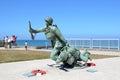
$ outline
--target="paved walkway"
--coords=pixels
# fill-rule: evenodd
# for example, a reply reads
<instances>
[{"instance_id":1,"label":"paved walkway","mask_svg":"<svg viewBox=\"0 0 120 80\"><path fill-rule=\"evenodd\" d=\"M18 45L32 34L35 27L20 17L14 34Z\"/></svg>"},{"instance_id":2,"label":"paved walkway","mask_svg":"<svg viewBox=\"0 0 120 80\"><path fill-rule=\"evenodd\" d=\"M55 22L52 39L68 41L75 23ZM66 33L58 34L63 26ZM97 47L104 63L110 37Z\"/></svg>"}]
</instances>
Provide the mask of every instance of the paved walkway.
<instances>
[{"instance_id":1,"label":"paved walkway","mask_svg":"<svg viewBox=\"0 0 120 80\"><path fill-rule=\"evenodd\" d=\"M102 51L104 50L87 50L92 54L105 55L111 55L116 56L120 56L120 51L113 51L109 50L105 51L106 50Z\"/></svg>"},{"instance_id":2,"label":"paved walkway","mask_svg":"<svg viewBox=\"0 0 120 80\"><path fill-rule=\"evenodd\" d=\"M119 80L120 76L120 57L115 57L117 58L111 58L101 59L93 60L92 62L96 64L96 66L82 69L74 69L74 68L72 69L68 69L68 72L66 72L55 67L50 67L46 64L55 64L55 62L49 59L39 60L26 61L20 62L5 63L1 63L0 66L0 80ZM46 71L46 74L41 76L38 76L28 77L22 75L30 71L34 69L41 69ZM96 72L89 72L86 70L90 70L92 69L98 71Z\"/></svg>"},{"instance_id":3,"label":"paved walkway","mask_svg":"<svg viewBox=\"0 0 120 80\"><path fill-rule=\"evenodd\" d=\"M66 72L55 67L49 67L48 64L54 64L56 63L52 60L48 59L40 60L24 61L19 62L5 63L1 63L0 66L0 80L119 80L120 76L119 71L120 73L120 57L116 57L114 58L99 59L91 61L97 65L95 67L91 67L82 69L78 68L79 69L68 69L68 72ZM39 76L27 77L22 75L34 69L40 69L45 70L47 74L45 75ZM116 55L120 56L120 51L108 51L92 50L88 50L91 54L95 54L112 55ZM52 50L38 49L32 48L28 48L28 50L32 50L45 51L50 51ZM6 49L8 50L26 50L23 48L10 48L12 49ZM95 70L98 72L90 73L92 72L87 72L87 70L91 70L91 69ZM2 48L0 48L0 50L7 50L3 48ZM82 52L83 52L83 50L79 50Z\"/></svg>"},{"instance_id":4,"label":"paved walkway","mask_svg":"<svg viewBox=\"0 0 120 80\"><path fill-rule=\"evenodd\" d=\"M25 48L23 47L21 47L9 48L0 47L0 50L25 50ZM46 49L37 49L34 47L28 47L27 50L31 50L40 51L50 51L52 50Z\"/></svg>"}]
</instances>

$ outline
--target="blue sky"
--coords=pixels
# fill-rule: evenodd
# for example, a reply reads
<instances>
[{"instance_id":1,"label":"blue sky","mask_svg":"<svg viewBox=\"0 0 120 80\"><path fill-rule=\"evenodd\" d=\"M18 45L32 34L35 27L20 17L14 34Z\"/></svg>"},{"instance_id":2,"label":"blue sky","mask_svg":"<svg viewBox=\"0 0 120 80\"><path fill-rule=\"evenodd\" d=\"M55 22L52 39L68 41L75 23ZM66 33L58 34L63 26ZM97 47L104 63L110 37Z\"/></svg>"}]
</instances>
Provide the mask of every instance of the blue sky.
<instances>
[{"instance_id":1,"label":"blue sky","mask_svg":"<svg viewBox=\"0 0 120 80\"><path fill-rule=\"evenodd\" d=\"M57 24L59 28L63 35L67 38L73 37L88 38L119 38L120 36L120 0L0 0L0 38L1 40L4 36L8 35L9 37L14 34L15 35L19 38L17 39L31 39L28 30L28 21L30 20L34 29L39 29L42 27L44 27L45 23L44 19L49 16L53 18L54 20L53 24ZM45 38L44 34L42 32L40 35L40 33L36 35L36 39L40 39Z\"/></svg>"}]
</instances>

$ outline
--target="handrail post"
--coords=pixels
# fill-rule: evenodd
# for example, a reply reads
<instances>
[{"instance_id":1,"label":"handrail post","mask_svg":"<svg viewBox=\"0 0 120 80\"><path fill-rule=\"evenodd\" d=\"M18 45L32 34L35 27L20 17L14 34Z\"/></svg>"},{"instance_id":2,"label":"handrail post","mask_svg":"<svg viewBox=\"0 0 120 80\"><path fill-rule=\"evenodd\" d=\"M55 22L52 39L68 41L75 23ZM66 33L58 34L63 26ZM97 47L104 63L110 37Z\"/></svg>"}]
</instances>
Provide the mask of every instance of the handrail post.
<instances>
[{"instance_id":1,"label":"handrail post","mask_svg":"<svg viewBox=\"0 0 120 80\"><path fill-rule=\"evenodd\" d=\"M120 50L120 39L118 39L118 50Z\"/></svg>"}]
</instances>

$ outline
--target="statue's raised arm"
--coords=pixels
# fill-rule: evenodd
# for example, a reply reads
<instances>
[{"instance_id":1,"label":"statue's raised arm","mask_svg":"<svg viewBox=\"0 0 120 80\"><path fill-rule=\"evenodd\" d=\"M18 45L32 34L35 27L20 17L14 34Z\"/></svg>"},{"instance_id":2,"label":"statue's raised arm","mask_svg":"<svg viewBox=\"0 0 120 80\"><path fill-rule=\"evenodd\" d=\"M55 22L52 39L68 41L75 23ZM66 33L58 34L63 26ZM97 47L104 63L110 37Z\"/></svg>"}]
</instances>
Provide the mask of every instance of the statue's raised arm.
<instances>
[{"instance_id":1,"label":"statue's raised arm","mask_svg":"<svg viewBox=\"0 0 120 80\"><path fill-rule=\"evenodd\" d=\"M41 32L45 32L46 28L44 27L38 30L33 29L31 25L31 22L29 20L29 30L32 40L34 40L36 34ZM35 35L33 35L34 32Z\"/></svg>"},{"instance_id":2,"label":"statue's raised arm","mask_svg":"<svg viewBox=\"0 0 120 80\"><path fill-rule=\"evenodd\" d=\"M32 32L31 22L29 20L29 30L32 40L34 40L34 36Z\"/></svg>"},{"instance_id":3,"label":"statue's raised arm","mask_svg":"<svg viewBox=\"0 0 120 80\"><path fill-rule=\"evenodd\" d=\"M31 25L31 22L29 20L29 32L32 33L36 33L45 32L45 27L42 28L38 30L33 29Z\"/></svg>"}]
</instances>

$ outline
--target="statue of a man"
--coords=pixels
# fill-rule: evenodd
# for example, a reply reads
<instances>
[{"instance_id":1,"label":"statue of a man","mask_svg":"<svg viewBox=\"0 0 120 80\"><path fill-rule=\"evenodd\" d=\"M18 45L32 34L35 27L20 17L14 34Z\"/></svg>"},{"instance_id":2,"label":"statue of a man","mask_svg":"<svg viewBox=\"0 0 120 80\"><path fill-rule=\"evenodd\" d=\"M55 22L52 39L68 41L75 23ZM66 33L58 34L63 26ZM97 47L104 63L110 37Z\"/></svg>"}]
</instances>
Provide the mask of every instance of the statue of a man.
<instances>
[{"instance_id":1,"label":"statue of a man","mask_svg":"<svg viewBox=\"0 0 120 80\"><path fill-rule=\"evenodd\" d=\"M59 54L61 49L65 46L67 42L61 33L57 26L58 25L53 25L52 22L53 24L53 19L50 17L49 17L45 19L46 24L45 27L44 27L39 30L35 30L30 27L30 32L33 33L37 33L44 32L47 39L50 40L51 40L52 45L53 49L51 53L51 57L50 55L51 59L56 60Z\"/></svg>"},{"instance_id":2,"label":"statue of a man","mask_svg":"<svg viewBox=\"0 0 120 80\"><path fill-rule=\"evenodd\" d=\"M32 33L37 33L44 32L47 39L50 40L51 40L52 45L53 49L51 53L50 58L58 63L63 62L64 65L67 66L72 66L72 68L77 61L81 61L88 62L86 61L91 60L90 55L89 57L90 53L86 51L85 50L83 54L81 53L80 52L80 51L75 48L73 48L70 46L69 45L61 33L57 26L58 25L53 25L52 22L53 24L53 19L50 17L49 17L45 19L46 24L45 27L44 27L39 30L32 29L30 21L29 24L30 29L29 31L31 34L32 38L34 38L34 35L33 37Z\"/></svg>"}]
</instances>

